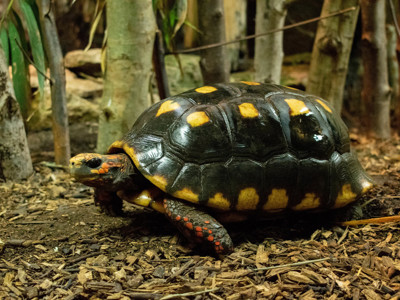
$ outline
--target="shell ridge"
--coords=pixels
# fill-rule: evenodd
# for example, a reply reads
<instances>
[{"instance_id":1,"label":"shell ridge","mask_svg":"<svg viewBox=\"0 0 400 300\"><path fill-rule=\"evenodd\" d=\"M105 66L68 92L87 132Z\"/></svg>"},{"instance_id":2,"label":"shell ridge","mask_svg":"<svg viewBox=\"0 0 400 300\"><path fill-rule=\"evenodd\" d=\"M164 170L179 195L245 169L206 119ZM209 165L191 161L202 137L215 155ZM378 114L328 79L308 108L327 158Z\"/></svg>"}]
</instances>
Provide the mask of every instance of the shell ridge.
<instances>
[{"instance_id":1,"label":"shell ridge","mask_svg":"<svg viewBox=\"0 0 400 300\"><path fill-rule=\"evenodd\" d=\"M224 109L221 105L217 104L216 107L220 113L224 121L228 135L231 146L231 155L233 151L233 140L232 129L229 123L229 119Z\"/></svg>"},{"instance_id":2,"label":"shell ridge","mask_svg":"<svg viewBox=\"0 0 400 300\"><path fill-rule=\"evenodd\" d=\"M169 184L169 188L175 187L174 186L176 183L182 171L187 164L188 163L182 163L182 165L176 176L172 182L173 183Z\"/></svg>"},{"instance_id":3,"label":"shell ridge","mask_svg":"<svg viewBox=\"0 0 400 300\"><path fill-rule=\"evenodd\" d=\"M316 118L322 123L323 121L323 127L327 130L329 134L328 136L329 140L334 146L334 151L337 151L337 147L333 137L333 134L332 129L325 115L321 109L319 105L317 105L315 100L311 98L311 100L308 96L307 99L312 106L313 106L318 113L318 117Z\"/></svg>"},{"instance_id":4,"label":"shell ridge","mask_svg":"<svg viewBox=\"0 0 400 300\"><path fill-rule=\"evenodd\" d=\"M265 96L266 103L267 102L268 102L272 109L272 111L279 121L280 126L282 134L285 138L284 138L286 145L287 151L289 151L291 143L290 135L290 131L288 136L288 134L287 134L282 126L282 121L281 116L278 109L275 105L273 101L271 99L272 96L277 95L281 95L285 93L283 93L276 92L268 96Z\"/></svg>"}]
</instances>

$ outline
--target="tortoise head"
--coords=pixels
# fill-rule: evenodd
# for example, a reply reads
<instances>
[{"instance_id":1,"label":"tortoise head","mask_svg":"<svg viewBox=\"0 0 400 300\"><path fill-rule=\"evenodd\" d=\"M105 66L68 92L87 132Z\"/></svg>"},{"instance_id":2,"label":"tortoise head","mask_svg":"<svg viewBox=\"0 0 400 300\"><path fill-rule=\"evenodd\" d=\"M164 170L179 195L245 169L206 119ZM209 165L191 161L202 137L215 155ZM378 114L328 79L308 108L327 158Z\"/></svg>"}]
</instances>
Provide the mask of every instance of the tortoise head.
<instances>
[{"instance_id":1,"label":"tortoise head","mask_svg":"<svg viewBox=\"0 0 400 300\"><path fill-rule=\"evenodd\" d=\"M126 154L122 153L103 155L95 153L81 153L70 159L70 163L69 167L71 176L75 178L77 181L89 186L106 189L112 191L116 191L120 189L128 187L133 188L134 176L139 173L130 159Z\"/></svg>"}]
</instances>

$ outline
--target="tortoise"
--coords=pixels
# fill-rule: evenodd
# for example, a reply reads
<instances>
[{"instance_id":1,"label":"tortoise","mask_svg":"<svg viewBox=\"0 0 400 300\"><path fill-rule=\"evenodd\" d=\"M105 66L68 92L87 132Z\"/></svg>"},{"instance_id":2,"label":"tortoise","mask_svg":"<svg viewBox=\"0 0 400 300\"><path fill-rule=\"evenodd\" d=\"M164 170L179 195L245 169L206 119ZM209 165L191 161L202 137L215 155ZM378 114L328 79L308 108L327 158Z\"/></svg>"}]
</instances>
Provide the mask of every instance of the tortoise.
<instances>
[{"instance_id":1,"label":"tortoise","mask_svg":"<svg viewBox=\"0 0 400 300\"><path fill-rule=\"evenodd\" d=\"M271 214L284 211L316 211L341 208L355 201L373 186L373 182L363 169L354 153L350 151L350 142L347 127L329 103L320 98L292 88L271 84L243 81L238 83L216 84L200 87L163 100L149 107L137 120L130 131L121 139L114 142L106 154L84 153L73 157L70 162L70 172L77 181L95 188L95 203L110 213L121 213L122 199L163 213L187 237L194 242L205 244L218 254L229 253L233 248L232 240L221 222L239 220L252 216Z\"/></svg>"}]
</instances>

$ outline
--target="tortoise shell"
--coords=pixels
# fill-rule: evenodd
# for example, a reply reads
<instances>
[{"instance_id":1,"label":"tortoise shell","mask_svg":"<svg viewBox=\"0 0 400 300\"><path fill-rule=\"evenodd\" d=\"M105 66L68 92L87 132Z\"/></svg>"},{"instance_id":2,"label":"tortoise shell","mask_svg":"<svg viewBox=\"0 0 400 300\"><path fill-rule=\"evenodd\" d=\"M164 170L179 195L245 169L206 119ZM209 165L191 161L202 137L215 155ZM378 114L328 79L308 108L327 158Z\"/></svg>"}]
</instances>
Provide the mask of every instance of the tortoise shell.
<instances>
[{"instance_id":1,"label":"tortoise shell","mask_svg":"<svg viewBox=\"0 0 400 300\"><path fill-rule=\"evenodd\" d=\"M126 152L139 170L149 181L163 191L177 198L201 205L221 210L253 211L258 210L273 212L286 209L299 210L325 209L342 207L352 202L372 187L372 181L366 174L354 154L350 152L350 145L347 127L326 101L298 90L272 84L262 84L253 82L217 84L191 90L156 103L144 112L123 139L112 144L108 153Z\"/></svg>"}]
</instances>

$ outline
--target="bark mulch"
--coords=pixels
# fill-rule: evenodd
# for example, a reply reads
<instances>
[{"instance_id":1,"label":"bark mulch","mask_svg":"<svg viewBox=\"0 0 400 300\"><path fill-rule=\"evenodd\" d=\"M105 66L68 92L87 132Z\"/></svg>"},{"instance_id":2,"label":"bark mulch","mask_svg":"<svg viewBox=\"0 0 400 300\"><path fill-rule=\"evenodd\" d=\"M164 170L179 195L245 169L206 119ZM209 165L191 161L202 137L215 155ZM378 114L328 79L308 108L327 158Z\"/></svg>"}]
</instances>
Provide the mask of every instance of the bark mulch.
<instances>
[{"instance_id":1,"label":"bark mulch","mask_svg":"<svg viewBox=\"0 0 400 300\"><path fill-rule=\"evenodd\" d=\"M234 253L222 258L210 256L191 248L163 216L149 210L125 204L126 215L122 217L110 217L100 213L93 204L91 189L71 181L67 172L38 163L35 174L24 183L1 183L0 188L0 299L232 299L398 299L400 295L400 224L395 222L374 224L370 221L358 226L340 226L337 216L346 216L346 211L286 216L278 220L254 221L227 225L236 246ZM364 214L363 219L398 215L400 210L400 142L397 137L387 142L372 142L352 134L354 144L362 163L377 182L377 187L359 201Z\"/></svg>"}]
</instances>

